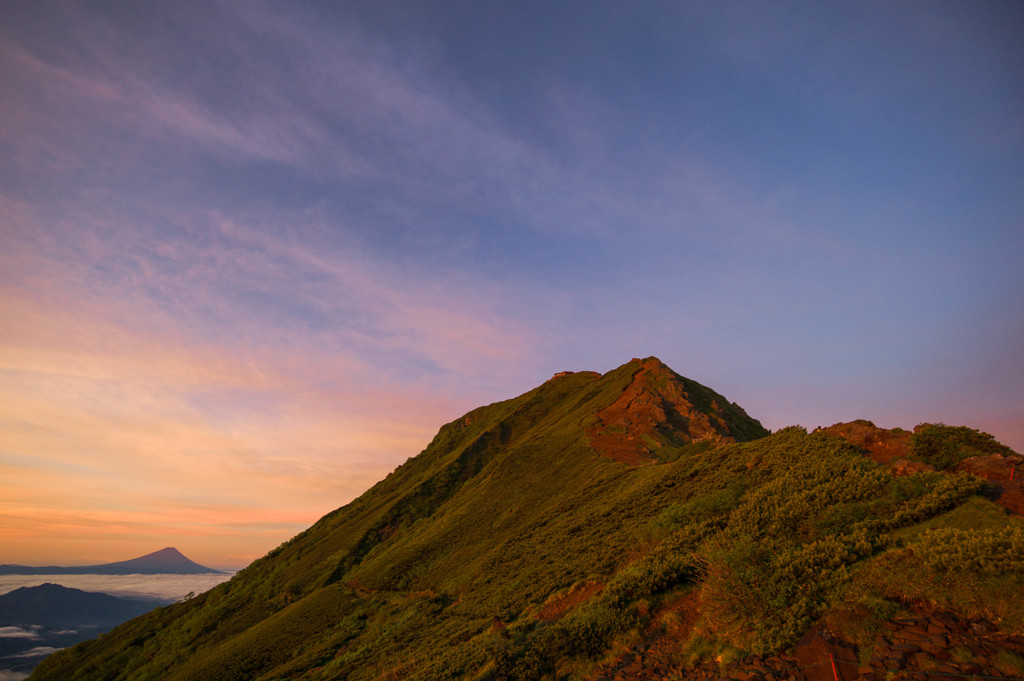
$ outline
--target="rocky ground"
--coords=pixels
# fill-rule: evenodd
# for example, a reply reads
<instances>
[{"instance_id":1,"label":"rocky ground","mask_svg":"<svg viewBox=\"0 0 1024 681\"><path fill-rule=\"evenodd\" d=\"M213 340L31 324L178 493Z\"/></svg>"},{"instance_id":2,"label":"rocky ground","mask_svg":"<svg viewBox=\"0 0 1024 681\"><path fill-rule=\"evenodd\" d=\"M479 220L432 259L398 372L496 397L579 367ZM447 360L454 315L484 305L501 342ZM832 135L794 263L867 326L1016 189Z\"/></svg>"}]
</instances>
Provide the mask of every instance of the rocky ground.
<instances>
[{"instance_id":1,"label":"rocky ground","mask_svg":"<svg viewBox=\"0 0 1024 681\"><path fill-rule=\"evenodd\" d=\"M642 641L610 663L597 668L590 681L647 680L651 681L728 679L739 681L883 681L972 678L977 679L1024 679L1024 637L1001 634L996 623L918 607L911 617L889 620L872 641L856 645L823 625L816 626L787 654L721 663L711 662L689 665L682 659L681 642L687 638L691 617L673 620L660 632L649 631ZM875 460L891 467L896 475L908 475L935 468L919 462L908 460L911 432L882 429L867 421L836 424L824 430L850 441ZM967 472L989 480L991 497L1014 514L1024 514L1024 457L995 454L965 459L950 472ZM680 615L696 608L696 603L682 602L668 606Z\"/></svg>"},{"instance_id":2,"label":"rocky ground","mask_svg":"<svg viewBox=\"0 0 1024 681\"><path fill-rule=\"evenodd\" d=\"M979 679L1024 679L1024 637L1002 635L995 624L981 619L967 619L948 612L918 611L911 617L889 620L883 624L883 630L868 644L857 646L821 625L809 632L794 649L784 654L762 658L757 656L721 664L709 662L690 667L674 657L657 638L638 643L618 659L596 671L592 681L622 681L633 680L666 681L678 679L727 679L738 681L883 681L972 678Z\"/></svg>"}]
</instances>

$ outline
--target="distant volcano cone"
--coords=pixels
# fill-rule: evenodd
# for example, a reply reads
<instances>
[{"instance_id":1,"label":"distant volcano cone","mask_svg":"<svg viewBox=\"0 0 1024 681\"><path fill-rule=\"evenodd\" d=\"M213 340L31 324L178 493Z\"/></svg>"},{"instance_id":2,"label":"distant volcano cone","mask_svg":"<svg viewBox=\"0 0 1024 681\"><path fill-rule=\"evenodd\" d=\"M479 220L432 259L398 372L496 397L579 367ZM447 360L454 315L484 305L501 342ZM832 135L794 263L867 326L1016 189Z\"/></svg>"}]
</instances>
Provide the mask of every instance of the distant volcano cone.
<instances>
[{"instance_id":1,"label":"distant volcano cone","mask_svg":"<svg viewBox=\"0 0 1024 681\"><path fill-rule=\"evenodd\" d=\"M215 573L219 571L203 566L189 559L175 548L168 547L134 559L97 566L110 570L123 570L143 574L154 574L158 573L175 574L190 574Z\"/></svg>"},{"instance_id":2,"label":"distant volcano cone","mask_svg":"<svg viewBox=\"0 0 1024 681\"><path fill-rule=\"evenodd\" d=\"M48 566L44 567L13 565L0 565L0 574L206 574L217 574L221 571L203 566L189 559L173 547L168 547L132 560L89 566Z\"/></svg>"}]
</instances>

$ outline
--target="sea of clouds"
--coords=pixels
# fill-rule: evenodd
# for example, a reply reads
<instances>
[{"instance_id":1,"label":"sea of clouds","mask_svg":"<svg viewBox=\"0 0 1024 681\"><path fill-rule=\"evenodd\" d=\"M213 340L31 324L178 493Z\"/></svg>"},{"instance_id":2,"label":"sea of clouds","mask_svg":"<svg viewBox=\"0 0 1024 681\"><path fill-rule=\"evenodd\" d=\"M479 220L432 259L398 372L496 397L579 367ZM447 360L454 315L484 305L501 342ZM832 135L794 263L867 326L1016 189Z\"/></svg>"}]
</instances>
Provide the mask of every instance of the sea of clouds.
<instances>
[{"instance_id":1,"label":"sea of clouds","mask_svg":"<svg viewBox=\"0 0 1024 681\"><path fill-rule=\"evenodd\" d=\"M190 593L199 594L231 578L235 572L220 574L179 575L171 574L143 575L0 575L0 596L21 587L37 586L47 582L85 591L106 593L114 596L130 598L150 598L168 600L180 600ZM1 676L0 681L5 681Z\"/></svg>"},{"instance_id":2,"label":"sea of clouds","mask_svg":"<svg viewBox=\"0 0 1024 681\"><path fill-rule=\"evenodd\" d=\"M28 677L28 674L14 671L4 670L0 670L0 681L22 681Z\"/></svg>"},{"instance_id":3,"label":"sea of clouds","mask_svg":"<svg viewBox=\"0 0 1024 681\"><path fill-rule=\"evenodd\" d=\"M45 583L51 583L92 592L101 592L124 598L149 598L170 601L180 600L189 594L199 594L231 578L234 572L221 574L178 575L172 574L138 575L0 575L0 596L18 588L36 586ZM11 626L0 627L0 638L17 638L43 641L38 627L28 625L27 628ZM51 646L41 645L15 655L10 655L3 659L8 663L2 666L21 666L13 663L16 659L44 657L59 649ZM22 681L29 675L24 672L0 668L0 681ZM45 632L49 635L75 633L70 630Z\"/></svg>"}]
</instances>

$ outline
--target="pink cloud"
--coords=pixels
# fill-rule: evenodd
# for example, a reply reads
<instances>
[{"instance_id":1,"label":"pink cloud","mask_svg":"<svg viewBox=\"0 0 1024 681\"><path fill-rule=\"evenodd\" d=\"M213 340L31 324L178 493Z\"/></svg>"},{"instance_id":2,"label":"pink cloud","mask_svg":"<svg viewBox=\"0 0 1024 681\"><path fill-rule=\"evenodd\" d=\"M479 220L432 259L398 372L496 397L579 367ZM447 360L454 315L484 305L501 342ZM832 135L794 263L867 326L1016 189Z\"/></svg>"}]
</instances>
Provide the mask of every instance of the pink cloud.
<instances>
[{"instance_id":1,"label":"pink cloud","mask_svg":"<svg viewBox=\"0 0 1024 681\"><path fill-rule=\"evenodd\" d=\"M399 272L358 252L322 254L226 221L218 240L203 249L180 239L152 240L109 222L94 229L11 232L10 248L0 257L8 279L0 281L0 315L12 322L0 329L0 421L8 423L0 465L0 537L14 556L45 555L47 543L65 545L80 556L91 555L89 540L122 554L144 553L183 537L199 542L194 559L208 555L224 562L259 555L363 491L429 442L438 426L477 404L471 395L448 392L443 378L404 376L385 365L389 353L424 356L454 377L484 368L503 355L505 370L524 360L529 338L488 307L488 294L435 281L424 287L412 272ZM220 293L250 287L281 291L297 304L337 317L336 300L356 293L348 308L363 317L361 329L275 328L255 313L221 298ZM243 333L207 337L204 324L211 317ZM129 260L129 268L97 275L95 267ZM161 258L177 265L169 274L161 270ZM190 316L203 325L181 325ZM23 219L31 225L39 218L28 213Z\"/></svg>"}]
</instances>

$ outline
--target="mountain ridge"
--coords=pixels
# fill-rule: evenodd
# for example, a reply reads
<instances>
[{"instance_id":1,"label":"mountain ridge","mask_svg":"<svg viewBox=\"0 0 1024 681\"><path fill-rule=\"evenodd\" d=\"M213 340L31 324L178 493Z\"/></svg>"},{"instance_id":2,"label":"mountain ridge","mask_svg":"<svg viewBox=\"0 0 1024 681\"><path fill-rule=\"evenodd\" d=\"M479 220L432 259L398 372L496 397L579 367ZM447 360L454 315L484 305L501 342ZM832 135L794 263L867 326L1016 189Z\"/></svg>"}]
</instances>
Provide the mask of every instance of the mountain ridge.
<instances>
[{"instance_id":1,"label":"mountain ridge","mask_svg":"<svg viewBox=\"0 0 1024 681\"><path fill-rule=\"evenodd\" d=\"M993 501L990 481L955 469L999 444L972 429L942 426L912 435L911 455L943 463L942 470L899 471L873 460L866 449L835 433L791 427L771 433L726 398L647 357L604 373L562 373L520 396L475 409L441 427L428 446L358 498L331 513L211 591L128 622L99 639L56 654L40 665L33 679L87 679L80 669L100 670L110 679L280 679L413 680L605 679L603 661L648 651L670 674L702 676L720 663L791 653L827 619L868 664L877 627L918 603L960 611L983 603L989 619L1013 634L1024 629L1024 607L996 596L1024 586L1024 526ZM967 578L983 564L987 582Z\"/></svg>"},{"instance_id":2,"label":"mountain ridge","mask_svg":"<svg viewBox=\"0 0 1024 681\"><path fill-rule=\"evenodd\" d=\"M39 625L51 627L111 626L146 612L160 605L166 605L168 601L161 599L146 599L117 597L104 593L92 592L50 583L35 586L18 588L0 596L0 625Z\"/></svg>"}]
</instances>

